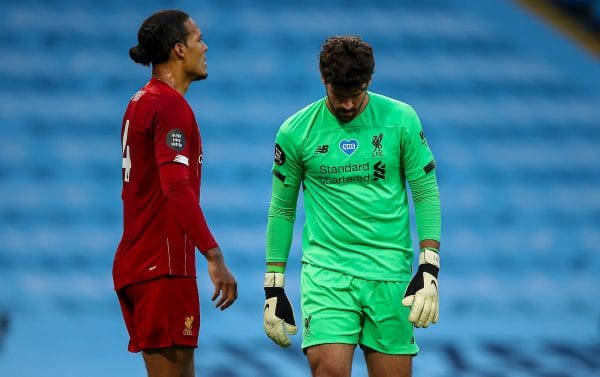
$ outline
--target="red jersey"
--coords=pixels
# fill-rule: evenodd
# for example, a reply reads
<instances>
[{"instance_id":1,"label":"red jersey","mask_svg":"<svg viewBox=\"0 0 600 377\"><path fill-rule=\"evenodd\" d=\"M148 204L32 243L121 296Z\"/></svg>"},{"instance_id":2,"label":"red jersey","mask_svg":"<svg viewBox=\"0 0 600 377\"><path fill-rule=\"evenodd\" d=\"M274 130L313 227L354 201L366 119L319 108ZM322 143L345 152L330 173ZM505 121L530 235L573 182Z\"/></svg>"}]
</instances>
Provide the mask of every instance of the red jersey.
<instances>
[{"instance_id":1,"label":"red jersey","mask_svg":"<svg viewBox=\"0 0 600 377\"><path fill-rule=\"evenodd\" d=\"M122 140L122 171L123 187L122 191L124 226L123 234L115 255L113 270L115 289L134 283L165 275L188 276L195 277L195 246L204 252L217 245L209 231L199 204L202 154L202 146L198 126L192 110L183 96L169 85L153 78L131 98L123 119L121 134Z\"/></svg>"}]
</instances>

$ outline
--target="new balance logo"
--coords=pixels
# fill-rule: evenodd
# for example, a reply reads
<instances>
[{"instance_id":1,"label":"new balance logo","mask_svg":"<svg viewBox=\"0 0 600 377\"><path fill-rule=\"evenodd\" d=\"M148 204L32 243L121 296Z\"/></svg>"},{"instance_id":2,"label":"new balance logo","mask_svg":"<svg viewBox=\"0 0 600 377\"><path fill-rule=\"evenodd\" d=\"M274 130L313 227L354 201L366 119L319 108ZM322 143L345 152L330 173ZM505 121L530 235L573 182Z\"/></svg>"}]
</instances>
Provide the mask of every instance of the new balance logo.
<instances>
[{"instance_id":1,"label":"new balance logo","mask_svg":"<svg viewBox=\"0 0 600 377\"><path fill-rule=\"evenodd\" d=\"M319 145L321 146L317 146L314 153L317 154L324 154L328 152L328 150L329 146L327 145Z\"/></svg>"}]
</instances>

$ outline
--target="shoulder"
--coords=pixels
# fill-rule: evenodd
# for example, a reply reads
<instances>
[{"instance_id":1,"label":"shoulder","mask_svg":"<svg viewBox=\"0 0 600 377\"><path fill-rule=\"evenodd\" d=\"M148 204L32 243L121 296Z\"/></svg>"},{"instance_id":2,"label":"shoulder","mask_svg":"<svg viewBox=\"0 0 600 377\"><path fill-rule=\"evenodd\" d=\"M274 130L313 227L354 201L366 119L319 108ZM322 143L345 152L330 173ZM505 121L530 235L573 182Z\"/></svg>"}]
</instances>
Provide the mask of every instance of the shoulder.
<instances>
[{"instance_id":1,"label":"shoulder","mask_svg":"<svg viewBox=\"0 0 600 377\"><path fill-rule=\"evenodd\" d=\"M390 112L396 116L416 116L416 112L414 108L409 104L399 100L376 93L369 92L370 99L378 111L383 111Z\"/></svg>"},{"instance_id":2,"label":"shoulder","mask_svg":"<svg viewBox=\"0 0 600 377\"><path fill-rule=\"evenodd\" d=\"M156 120L158 124L163 124L168 127L172 127L176 126L184 131L191 127L193 128L196 124L195 116L191 108L183 96L179 95L179 93L161 93L155 98L153 106Z\"/></svg>"},{"instance_id":3,"label":"shoulder","mask_svg":"<svg viewBox=\"0 0 600 377\"><path fill-rule=\"evenodd\" d=\"M294 135L304 134L311 127L316 115L321 111L325 105L325 99L323 98L312 103L296 112L285 120L279 129L279 133L291 136Z\"/></svg>"},{"instance_id":4,"label":"shoulder","mask_svg":"<svg viewBox=\"0 0 600 377\"><path fill-rule=\"evenodd\" d=\"M160 108L164 111L171 113L176 113L180 112L187 113L192 113L192 109L187 101L183 96L178 93L173 91L174 92L161 93L158 99L159 99L158 103Z\"/></svg>"},{"instance_id":5,"label":"shoulder","mask_svg":"<svg viewBox=\"0 0 600 377\"><path fill-rule=\"evenodd\" d=\"M185 133L192 132L197 125L193 111L183 96L176 92L150 90L143 89L144 93L139 100L136 112L139 116L143 116L148 127L155 129L159 133L175 130Z\"/></svg>"},{"instance_id":6,"label":"shoulder","mask_svg":"<svg viewBox=\"0 0 600 377\"><path fill-rule=\"evenodd\" d=\"M420 127L420 121L416 110L409 104L402 101L385 96L380 94L369 92L371 104L373 105L373 112L376 113L382 124L403 128Z\"/></svg>"},{"instance_id":7,"label":"shoulder","mask_svg":"<svg viewBox=\"0 0 600 377\"><path fill-rule=\"evenodd\" d=\"M140 101L144 101L153 106L160 112L173 113L180 113L178 112L188 113L193 112L187 101L181 94L165 84L156 82L156 80L150 80L140 91L144 93L139 99Z\"/></svg>"}]
</instances>

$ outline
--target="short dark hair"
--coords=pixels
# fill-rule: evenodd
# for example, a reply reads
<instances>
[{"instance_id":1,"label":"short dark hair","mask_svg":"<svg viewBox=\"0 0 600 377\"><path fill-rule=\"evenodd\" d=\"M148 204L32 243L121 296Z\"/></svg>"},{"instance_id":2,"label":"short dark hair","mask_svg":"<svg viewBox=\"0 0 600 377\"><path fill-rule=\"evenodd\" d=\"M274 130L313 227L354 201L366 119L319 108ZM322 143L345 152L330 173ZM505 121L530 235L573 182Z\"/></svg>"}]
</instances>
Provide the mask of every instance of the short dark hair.
<instances>
[{"instance_id":1,"label":"short dark hair","mask_svg":"<svg viewBox=\"0 0 600 377\"><path fill-rule=\"evenodd\" d=\"M128 51L132 60L139 64L148 65L151 63L154 65L166 62L169 58L171 50L176 43L185 42L188 32L183 23L190 18L188 14L179 10L163 10L153 14L145 20L139 28L137 38L139 43Z\"/></svg>"},{"instance_id":2,"label":"short dark hair","mask_svg":"<svg viewBox=\"0 0 600 377\"><path fill-rule=\"evenodd\" d=\"M355 88L369 82L374 71L374 62L373 49L369 44L358 37L352 36L332 36L325 41L322 46L319 58L319 68L324 81L335 86L346 88Z\"/></svg>"}]
</instances>

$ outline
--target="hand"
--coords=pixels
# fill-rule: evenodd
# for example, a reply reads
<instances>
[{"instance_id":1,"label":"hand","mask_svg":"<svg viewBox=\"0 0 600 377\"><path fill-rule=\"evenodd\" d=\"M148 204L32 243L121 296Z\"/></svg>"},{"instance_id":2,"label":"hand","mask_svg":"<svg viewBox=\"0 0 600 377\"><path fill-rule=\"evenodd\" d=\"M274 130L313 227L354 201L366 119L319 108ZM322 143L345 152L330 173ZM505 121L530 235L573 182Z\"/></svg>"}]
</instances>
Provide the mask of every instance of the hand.
<instances>
[{"instance_id":1,"label":"hand","mask_svg":"<svg viewBox=\"0 0 600 377\"><path fill-rule=\"evenodd\" d=\"M419 267L415 275L410 282L403 299L402 304L411 308L409 319L416 327L428 327L430 323L437 323L439 319L438 285L437 278L440 266L439 255L434 251L425 248L419 255Z\"/></svg>"},{"instance_id":2,"label":"hand","mask_svg":"<svg viewBox=\"0 0 600 377\"><path fill-rule=\"evenodd\" d=\"M225 264L221 250L217 247L210 250L205 254L208 264L208 270L209 276L215 288L211 301L215 301L218 297L219 299L214 306L221 310L224 310L231 306L237 298L237 282Z\"/></svg>"},{"instance_id":3,"label":"hand","mask_svg":"<svg viewBox=\"0 0 600 377\"><path fill-rule=\"evenodd\" d=\"M287 334L293 335L297 333L297 327L295 323L292 307L283 289L284 283L284 273L267 272L265 275L264 286L266 299L264 309L264 328L267 336L280 346L285 348L290 346L291 344Z\"/></svg>"}]
</instances>

